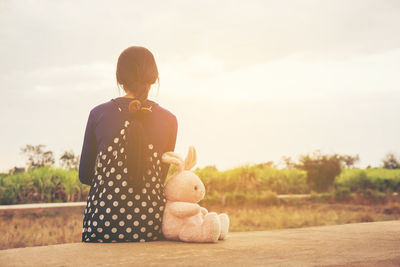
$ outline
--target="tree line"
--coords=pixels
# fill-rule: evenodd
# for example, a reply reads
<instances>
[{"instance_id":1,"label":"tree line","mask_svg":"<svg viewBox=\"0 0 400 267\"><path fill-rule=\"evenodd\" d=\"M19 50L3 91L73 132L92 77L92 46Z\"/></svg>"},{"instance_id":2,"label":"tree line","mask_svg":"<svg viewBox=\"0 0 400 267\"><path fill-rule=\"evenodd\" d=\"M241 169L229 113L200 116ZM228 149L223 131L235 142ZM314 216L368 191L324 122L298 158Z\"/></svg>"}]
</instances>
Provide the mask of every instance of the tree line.
<instances>
[{"instance_id":1,"label":"tree line","mask_svg":"<svg viewBox=\"0 0 400 267\"><path fill-rule=\"evenodd\" d=\"M327 191L333 184L337 176L339 176L343 168L353 168L360 160L359 154L353 155L323 154L318 150L309 154L301 155L296 162L290 157L281 157L286 169L295 169L304 170L307 174L307 183L315 190L320 192ZM21 149L21 153L27 158L26 168L15 167L8 172L11 174L45 166L53 166L55 163L55 157L53 151L46 149L45 145L41 144L37 145L27 145ZM75 154L72 150L63 152L59 159L61 167L65 169L73 169L77 170L79 166L80 156ZM386 169L400 169L400 159L394 153L387 153L382 160L382 167ZM273 168L278 168L272 161L259 164L261 166L267 166Z\"/></svg>"},{"instance_id":2,"label":"tree line","mask_svg":"<svg viewBox=\"0 0 400 267\"><path fill-rule=\"evenodd\" d=\"M55 163L55 156L53 151L46 149L46 146L42 144L37 145L33 145L27 144L26 146L21 148L20 152L27 158L26 163L26 167L15 167L9 170L9 174L17 173L20 172L24 172L31 169L38 168L46 166L53 166ZM76 155L72 150L68 150L63 152L59 158L60 166L65 169L73 169L77 170L79 166L80 159L80 155Z\"/></svg>"}]
</instances>

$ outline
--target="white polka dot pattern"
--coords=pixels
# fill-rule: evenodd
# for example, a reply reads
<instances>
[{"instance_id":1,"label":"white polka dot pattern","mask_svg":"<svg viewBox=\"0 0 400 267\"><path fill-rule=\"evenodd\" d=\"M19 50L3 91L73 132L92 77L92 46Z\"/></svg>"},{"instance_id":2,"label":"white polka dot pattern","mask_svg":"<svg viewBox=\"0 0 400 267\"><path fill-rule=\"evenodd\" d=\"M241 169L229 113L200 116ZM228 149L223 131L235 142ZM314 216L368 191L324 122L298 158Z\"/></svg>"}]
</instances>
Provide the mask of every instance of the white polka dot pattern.
<instances>
[{"instance_id":1,"label":"white polka dot pattern","mask_svg":"<svg viewBox=\"0 0 400 267\"><path fill-rule=\"evenodd\" d=\"M128 133L129 121L125 121L122 129L119 130L117 135L112 139L110 144L100 151L96 159L95 181L90 190L84 215L82 234L82 242L125 242L129 241L138 242L143 242L157 240L162 237L161 229L162 217L162 213L166 200L164 194L164 190L160 175L161 171L161 151L157 151L155 145L149 143L147 146L149 158L149 168L143 178L144 179L143 188L134 188L134 185L130 183L127 165L126 151L127 143L126 133Z\"/></svg>"}]
</instances>

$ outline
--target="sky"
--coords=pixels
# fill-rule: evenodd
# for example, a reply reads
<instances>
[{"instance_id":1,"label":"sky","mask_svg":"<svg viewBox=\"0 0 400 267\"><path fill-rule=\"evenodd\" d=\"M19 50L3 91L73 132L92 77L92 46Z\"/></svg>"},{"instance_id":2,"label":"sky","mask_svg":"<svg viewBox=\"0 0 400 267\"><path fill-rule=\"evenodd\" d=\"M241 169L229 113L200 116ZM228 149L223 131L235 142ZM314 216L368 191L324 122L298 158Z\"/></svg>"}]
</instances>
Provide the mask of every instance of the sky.
<instances>
[{"instance_id":1,"label":"sky","mask_svg":"<svg viewBox=\"0 0 400 267\"><path fill-rule=\"evenodd\" d=\"M359 154L361 160L358 166L379 166L384 155L390 151L400 156L400 75L400 1L318 1L152 1L10 1L2 0L0 4L0 98L3 102L0 108L1 137L0 142L0 170L5 172L15 166L24 166L26 159L19 150L27 144L44 144L59 158L64 150L72 150L77 154L81 154L84 132L90 109L123 94L118 92L115 79L116 62L120 53L126 48L133 45L145 46L154 54L160 72L160 84L152 89L150 98L176 115L178 120L178 137L175 151L185 156L189 145L195 146L198 153L198 166L215 165L222 170L240 165L273 161L279 164L283 155L296 159L301 155L319 150L325 153Z\"/></svg>"}]
</instances>

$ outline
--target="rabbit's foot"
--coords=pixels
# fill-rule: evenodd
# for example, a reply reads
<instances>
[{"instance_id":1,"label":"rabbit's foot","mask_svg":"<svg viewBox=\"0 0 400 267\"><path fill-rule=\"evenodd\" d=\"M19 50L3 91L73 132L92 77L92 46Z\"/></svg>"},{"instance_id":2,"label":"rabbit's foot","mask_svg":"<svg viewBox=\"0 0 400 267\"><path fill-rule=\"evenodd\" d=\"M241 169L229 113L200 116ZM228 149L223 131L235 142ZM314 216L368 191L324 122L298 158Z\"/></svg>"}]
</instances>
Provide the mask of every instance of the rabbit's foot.
<instances>
[{"instance_id":1,"label":"rabbit's foot","mask_svg":"<svg viewBox=\"0 0 400 267\"><path fill-rule=\"evenodd\" d=\"M203 231L204 242L217 242L221 232L221 224L220 220L218 216L215 212L211 212L206 215L205 214L204 220L202 224L202 233Z\"/></svg>"},{"instance_id":2,"label":"rabbit's foot","mask_svg":"<svg viewBox=\"0 0 400 267\"><path fill-rule=\"evenodd\" d=\"M229 218L227 214L223 213L218 215L220 221L221 227L221 232L219 236L219 240L221 240L225 239L229 230Z\"/></svg>"}]
</instances>

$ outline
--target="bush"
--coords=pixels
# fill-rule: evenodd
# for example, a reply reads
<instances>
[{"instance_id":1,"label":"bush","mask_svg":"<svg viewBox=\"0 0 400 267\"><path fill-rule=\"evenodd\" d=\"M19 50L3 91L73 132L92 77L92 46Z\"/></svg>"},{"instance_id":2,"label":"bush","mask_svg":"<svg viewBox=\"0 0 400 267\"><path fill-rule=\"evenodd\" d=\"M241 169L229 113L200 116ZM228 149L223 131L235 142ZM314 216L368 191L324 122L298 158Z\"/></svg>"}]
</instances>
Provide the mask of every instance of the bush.
<instances>
[{"instance_id":1,"label":"bush","mask_svg":"<svg viewBox=\"0 0 400 267\"><path fill-rule=\"evenodd\" d=\"M356 197L356 202L360 203L361 204L375 204L379 203L383 204L383 203L387 202L388 197L385 193L377 191L378 190L366 189L368 190L358 192L357 196Z\"/></svg>"},{"instance_id":2,"label":"bush","mask_svg":"<svg viewBox=\"0 0 400 267\"><path fill-rule=\"evenodd\" d=\"M78 174L76 170L64 170L47 166L45 167L31 169L27 172L14 174L2 177L0 177L0 204L17 204L26 203L49 202L83 201L87 199L88 192L90 187L81 183L78 178Z\"/></svg>"},{"instance_id":3,"label":"bush","mask_svg":"<svg viewBox=\"0 0 400 267\"><path fill-rule=\"evenodd\" d=\"M383 168L388 169L400 169L400 160L392 153L387 153L382 160L383 166Z\"/></svg>"},{"instance_id":4,"label":"bush","mask_svg":"<svg viewBox=\"0 0 400 267\"><path fill-rule=\"evenodd\" d=\"M308 185L307 185L305 172L301 170L281 170L265 165L257 165L251 166L247 165L224 171L220 171L213 166L210 166L196 169L195 172L201 179L205 185L207 194L213 194L215 193L222 194L230 192L242 193L259 194L266 191L272 191L278 194L298 194L311 192Z\"/></svg>"},{"instance_id":5,"label":"bush","mask_svg":"<svg viewBox=\"0 0 400 267\"><path fill-rule=\"evenodd\" d=\"M0 204L3 205L7 205L16 204L17 199L16 196L16 192L10 187L6 185L0 187Z\"/></svg>"},{"instance_id":6,"label":"bush","mask_svg":"<svg viewBox=\"0 0 400 267\"><path fill-rule=\"evenodd\" d=\"M314 190L310 195L310 201L315 202L324 202L324 203L328 202L332 202L334 199L334 193L333 191L320 193L316 193Z\"/></svg>"},{"instance_id":7,"label":"bush","mask_svg":"<svg viewBox=\"0 0 400 267\"><path fill-rule=\"evenodd\" d=\"M323 155L318 151L310 155L304 155L299 158L300 163L295 166L307 172L307 182L311 187L313 189L319 192L324 192L328 190L333 184L336 178L341 172L342 157L336 154L330 155Z\"/></svg>"},{"instance_id":8,"label":"bush","mask_svg":"<svg viewBox=\"0 0 400 267\"><path fill-rule=\"evenodd\" d=\"M224 206L253 205L258 205L262 206L275 205L281 203L275 192L267 191L260 194L247 194L239 192L229 192L222 195L214 194L210 195L206 195L206 196L200 203L200 205L220 205Z\"/></svg>"},{"instance_id":9,"label":"bush","mask_svg":"<svg viewBox=\"0 0 400 267\"><path fill-rule=\"evenodd\" d=\"M355 193L361 191L371 190L375 190L386 194L390 194L394 192L400 192L400 170L391 170L380 168L374 169L368 169L364 170L356 169L348 169L344 170L342 174L336 179L335 184L335 188L344 187Z\"/></svg>"},{"instance_id":10,"label":"bush","mask_svg":"<svg viewBox=\"0 0 400 267\"><path fill-rule=\"evenodd\" d=\"M256 194L234 193L228 193L226 194L225 205L233 206L236 205L273 205L278 203L279 201L276 194L272 192L268 191L261 194Z\"/></svg>"},{"instance_id":11,"label":"bush","mask_svg":"<svg viewBox=\"0 0 400 267\"><path fill-rule=\"evenodd\" d=\"M351 199L351 192L349 188L345 187L337 187L334 192L334 196L336 201L347 201Z\"/></svg>"}]
</instances>

